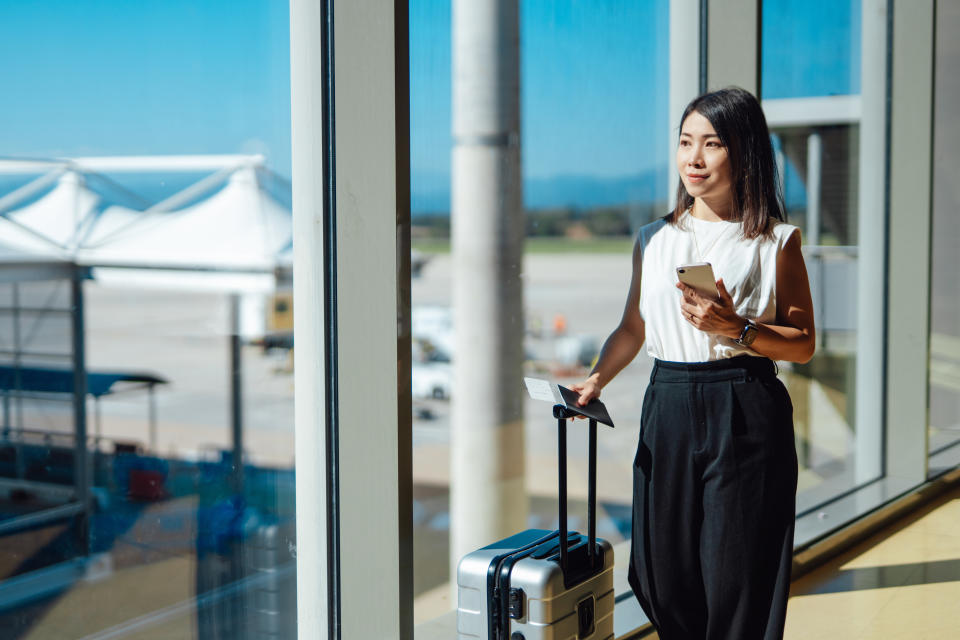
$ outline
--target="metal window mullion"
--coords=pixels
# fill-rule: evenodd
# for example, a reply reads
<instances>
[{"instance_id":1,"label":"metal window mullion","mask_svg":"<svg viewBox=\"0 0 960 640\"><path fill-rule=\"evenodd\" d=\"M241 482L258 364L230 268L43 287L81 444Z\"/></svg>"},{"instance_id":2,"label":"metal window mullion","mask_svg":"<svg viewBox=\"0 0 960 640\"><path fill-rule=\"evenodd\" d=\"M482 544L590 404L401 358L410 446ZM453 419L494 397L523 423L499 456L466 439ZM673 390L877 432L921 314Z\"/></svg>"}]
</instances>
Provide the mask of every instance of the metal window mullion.
<instances>
[{"instance_id":1,"label":"metal window mullion","mask_svg":"<svg viewBox=\"0 0 960 640\"><path fill-rule=\"evenodd\" d=\"M291 74L293 143L295 343L297 471L298 631L301 638L412 637L412 574L409 374L397 370L409 364L409 275L409 163L406 67L406 6L399 0L390 5L342 0L291 0Z\"/></svg>"},{"instance_id":2,"label":"metal window mullion","mask_svg":"<svg viewBox=\"0 0 960 640\"><path fill-rule=\"evenodd\" d=\"M857 225L857 275L856 374L853 404L854 439L854 482L859 485L884 475L884 371L886 359L885 327L887 274L888 143L888 112L889 78L887 58L888 44L887 0L864 0L862 13L861 58L861 114L859 128L858 168L859 173Z\"/></svg>"},{"instance_id":3,"label":"metal window mullion","mask_svg":"<svg viewBox=\"0 0 960 640\"><path fill-rule=\"evenodd\" d=\"M408 439L409 419L400 415L400 394L409 394L409 388L399 389L398 346L403 343L403 319L397 316L403 305L398 292L408 285L399 283L410 276L398 270L398 222L403 223L410 202L399 200L408 187L397 185L403 170L397 156L408 153L403 142L409 135L409 123L397 121L399 100L406 100L407 88L397 86L405 80L397 75L398 49L405 47L396 34L407 25L397 25L407 11L397 9L401 2L382 3L335 0L335 72L336 219L337 393L339 501L339 528L340 630L343 638L397 638L412 635L412 625L401 627L401 619L412 622L411 611L401 612L402 602L408 602L413 580L403 582L404 569L412 560L400 523L408 520L412 478L400 476L401 461L413 453L401 450L401 443Z\"/></svg>"},{"instance_id":4,"label":"metal window mullion","mask_svg":"<svg viewBox=\"0 0 960 640\"><path fill-rule=\"evenodd\" d=\"M71 277L72 297L72 333L74 380L73 398L74 416L74 457L76 497L82 508L79 517L77 532L81 555L90 554L90 490L91 482L89 453L87 447L87 427L86 414L87 382L85 358L85 340L83 283L84 273L78 268Z\"/></svg>"},{"instance_id":5,"label":"metal window mullion","mask_svg":"<svg viewBox=\"0 0 960 640\"><path fill-rule=\"evenodd\" d=\"M707 64L705 47L707 40L706 18L705 9L708 0L670 0L669 15L669 111L668 116L669 128L666 134L668 138L667 148L672 156L676 148L682 112L688 102L705 90L707 81ZM675 206L676 199L677 177L675 171L667 171L666 193L668 197L669 209ZM698 38L690 38L690 24L697 25Z\"/></svg>"},{"instance_id":6,"label":"metal window mullion","mask_svg":"<svg viewBox=\"0 0 960 640\"><path fill-rule=\"evenodd\" d=\"M927 435L929 390L930 278L932 207L935 0L917 0L909 2L892 2L888 9L891 22L890 75L888 260L886 402L886 423L887 431L886 474L920 484L926 480L928 456Z\"/></svg>"},{"instance_id":7,"label":"metal window mullion","mask_svg":"<svg viewBox=\"0 0 960 640\"><path fill-rule=\"evenodd\" d=\"M708 91L736 84L760 97L760 61L759 50L761 39L761 0L708 0L708 12L704 18L707 28L706 42L707 52L705 67L707 78L706 87Z\"/></svg>"},{"instance_id":8,"label":"metal window mullion","mask_svg":"<svg viewBox=\"0 0 960 640\"><path fill-rule=\"evenodd\" d=\"M15 423L20 429L24 429L23 418L23 413L21 391L21 361L23 346L21 342L20 319L20 314L17 310L19 306L19 283L14 282L12 286L12 305L14 310L12 320L13 346L12 352L14 373L13 390L16 397L16 407L15 405L16 416ZM9 355L5 353L2 355Z\"/></svg>"},{"instance_id":9,"label":"metal window mullion","mask_svg":"<svg viewBox=\"0 0 960 640\"><path fill-rule=\"evenodd\" d=\"M328 551L329 547L328 424L326 319L325 218L332 213L325 198L331 140L325 128L327 86L329 73L325 50L329 37L326 27L330 1L290 0L292 185L294 241L295 428L296 460L297 597L299 638L336 637L329 633L336 620L336 613L331 614L330 602L338 588L330 581Z\"/></svg>"},{"instance_id":10,"label":"metal window mullion","mask_svg":"<svg viewBox=\"0 0 960 640\"><path fill-rule=\"evenodd\" d=\"M324 140L322 185L324 258L323 263L323 277L325 298L324 323L326 414L325 480L327 500L326 505L327 538L326 571L329 588L327 602L329 638L340 640L342 631L340 559L341 548L339 438L339 358L337 252L336 159L337 153L336 118L336 53L334 13L336 4L335 0L324 0L322 26L324 37L321 71L323 79L323 98L322 135Z\"/></svg>"}]
</instances>

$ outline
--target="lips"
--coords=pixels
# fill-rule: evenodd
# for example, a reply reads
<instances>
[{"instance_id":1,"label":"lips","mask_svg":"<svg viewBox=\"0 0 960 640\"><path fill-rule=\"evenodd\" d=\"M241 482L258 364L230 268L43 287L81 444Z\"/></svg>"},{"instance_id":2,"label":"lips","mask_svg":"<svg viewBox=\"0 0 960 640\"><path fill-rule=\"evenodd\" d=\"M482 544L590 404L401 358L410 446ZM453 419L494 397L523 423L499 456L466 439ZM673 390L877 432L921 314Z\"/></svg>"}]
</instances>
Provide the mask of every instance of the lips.
<instances>
[{"instance_id":1,"label":"lips","mask_svg":"<svg viewBox=\"0 0 960 640\"><path fill-rule=\"evenodd\" d=\"M710 174L686 174L688 181L694 183L701 182L707 178Z\"/></svg>"}]
</instances>

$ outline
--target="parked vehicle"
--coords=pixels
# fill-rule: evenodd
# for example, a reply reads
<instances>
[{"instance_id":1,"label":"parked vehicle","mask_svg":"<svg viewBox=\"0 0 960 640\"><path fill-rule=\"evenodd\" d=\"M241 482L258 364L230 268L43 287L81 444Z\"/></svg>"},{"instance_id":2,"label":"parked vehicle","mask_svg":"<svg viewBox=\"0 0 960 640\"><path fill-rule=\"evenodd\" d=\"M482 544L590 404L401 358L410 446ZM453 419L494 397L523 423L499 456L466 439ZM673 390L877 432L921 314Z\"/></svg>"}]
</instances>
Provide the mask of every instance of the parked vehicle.
<instances>
[{"instance_id":1,"label":"parked vehicle","mask_svg":"<svg viewBox=\"0 0 960 640\"><path fill-rule=\"evenodd\" d=\"M452 394L453 381L452 368L449 363L441 362L415 362L412 367L412 394L414 398L430 398L440 400L449 400Z\"/></svg>"}]
</instances>

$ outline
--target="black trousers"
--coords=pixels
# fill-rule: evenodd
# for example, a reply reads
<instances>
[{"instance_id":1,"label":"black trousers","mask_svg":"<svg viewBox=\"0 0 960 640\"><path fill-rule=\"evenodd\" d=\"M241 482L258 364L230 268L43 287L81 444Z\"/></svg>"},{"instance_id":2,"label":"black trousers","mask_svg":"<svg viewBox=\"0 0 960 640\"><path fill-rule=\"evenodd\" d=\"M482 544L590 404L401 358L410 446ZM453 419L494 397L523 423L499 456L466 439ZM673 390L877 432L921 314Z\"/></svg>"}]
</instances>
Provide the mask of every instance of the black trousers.
<instances>
[{"instance_id":1,"label":"black trousers","mask_svg":"<svg viewBox=\"0 0 960 640\"><path fill-rule=\"evenodd\" d=\"M630 586L663 640L770 640L782 638L789 590L798 470L789 394L775 375L774 363L765 358L743 356L702 363L655 362L643 405L640 439L634 462L632 545L629 572Z\"/></svg>"}]
</instances>

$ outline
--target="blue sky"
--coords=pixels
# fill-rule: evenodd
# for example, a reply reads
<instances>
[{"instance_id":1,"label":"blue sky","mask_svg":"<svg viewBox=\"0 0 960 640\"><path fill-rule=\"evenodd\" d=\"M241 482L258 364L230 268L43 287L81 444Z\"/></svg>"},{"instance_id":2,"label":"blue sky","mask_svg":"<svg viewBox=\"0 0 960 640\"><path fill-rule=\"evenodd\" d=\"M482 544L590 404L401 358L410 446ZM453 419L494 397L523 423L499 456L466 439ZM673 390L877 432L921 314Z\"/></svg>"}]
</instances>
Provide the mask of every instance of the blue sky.
<instances>
[{"instance_id":1,"label":"blue sky","mask_svg":"<svg viewBox=\"0 0 960 640\"><path fill-rule=\"evenodd\" d=\"M667 52L665 35L668 26L665 0L639 2L628 0L593 2L529 0L522 3L521 28L522 123L524 170L529 179L566 174L611 176L637 173L654 167L665 149L659 140L666 125ZM415 0L411 5L411 139L413 168L424 173L448 173L450 161L450 0Z\"/></svg>"},{"instance_id":2,"label":"blue sky","mask_svg":"<svg viewBox=\"0 0 960 640\"><path fill-rule=\"evenodd\" d=\"M860 93L860 18L861 0L763 0L763 14L762 37L764 43L762 55L762 89L764 98L780 98L856 94Z\"/></svg>"},{"instance_id":3,"label":"blue sky","mask_svg":"<svg viewBox=\"0 0 960 640\"><path fill-rule=\"evenodd\" d=\"M169 0L149 2L122 0L55 0L11 2L0 3L0 106L0 155L43 157L83 155L264 152L273 170L290 175L288 5L284 0ZM526 180L555 181L570 176L615 181L667 168L671 152L666 141L668 0L522 0L523 153ZM767 98L859 92L859 0L764 0L764 85ZM411 145L414 191L445 191L449 177L450 135L450 0L411 0Z\"/></svg>"},{"instance_id":4,"label":"blue sky","mask_svg":"<svg viewBox=\"0 0 960 640\"><path fill-rule=\"evenodd\" d=\"M0 72L0 155L33 156L263 152L279 172L290 175L288 3L266 0L47 0L23 1L3 0L0 10Z\"/></svg>"}]
</instances>

